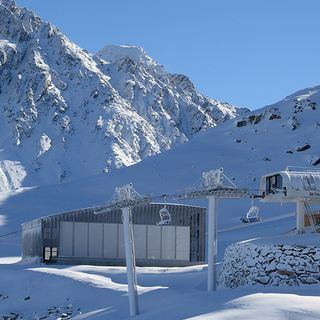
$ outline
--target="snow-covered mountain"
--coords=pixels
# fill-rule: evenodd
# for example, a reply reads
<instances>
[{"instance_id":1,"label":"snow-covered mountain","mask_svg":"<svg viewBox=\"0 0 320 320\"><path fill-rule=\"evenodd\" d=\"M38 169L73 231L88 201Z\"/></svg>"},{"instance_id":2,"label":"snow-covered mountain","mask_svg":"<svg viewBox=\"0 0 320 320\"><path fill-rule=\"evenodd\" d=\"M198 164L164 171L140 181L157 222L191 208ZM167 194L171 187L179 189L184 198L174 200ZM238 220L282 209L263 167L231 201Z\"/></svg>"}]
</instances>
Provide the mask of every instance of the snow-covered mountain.
<instances>
[{"instance_id":1,"label":"snow-covered mountain","mask_svg":"<svg viewBox=\"0 0 320 320\"><path fill-rule=\"evenodd\" d=\"M73 43L51 24L44 22L32 12L18 7L10 0L0 0L0 190L14 189L22 185L47 184L61 182L109 171L115 168L131 165L147 157L169 149L187 141L197 133L237 115L238 110L228 104L209 99L198 93L191 82L186 76L169 74L140 48L127 46L110 46L102 50L97 56L93 56Z\"/></svg>"},{"instance_id":2,"label":"snow-covered mountain","mask_svg":"<svg viewBox=\"0 0 320 320\"><path fill-rule=\"evenodd\" d=\"M238 113L245 110L237 110L229 104L210 99L198 93L195 89L193 84L187 76L179 74L170 74L165 71L164 67L158 64L146 54L142 48L124 45L120 46L109 45L97 53L96 57L101 58L99 66L103 73L110 76L110 82L115 89L119 92L120 96L128 101L133 108L145 119L154 126L164 130L164 135L167 136L166 131L172 129L172 133L179 131L188 139L192 138L195 133L234 117Z\"/></svg>"}]
</instances>

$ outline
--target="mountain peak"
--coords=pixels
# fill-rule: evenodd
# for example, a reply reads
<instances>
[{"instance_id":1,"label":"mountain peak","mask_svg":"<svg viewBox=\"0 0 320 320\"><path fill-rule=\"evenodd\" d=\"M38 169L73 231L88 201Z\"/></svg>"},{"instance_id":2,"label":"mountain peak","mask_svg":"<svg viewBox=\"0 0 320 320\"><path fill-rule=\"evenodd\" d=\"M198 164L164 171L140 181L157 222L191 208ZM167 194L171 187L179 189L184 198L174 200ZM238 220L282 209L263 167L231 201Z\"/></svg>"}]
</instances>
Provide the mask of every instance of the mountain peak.
<instances>
[{"instance_id":1,"label":"mountain peak","mask_svg":"<svg viewBox=\"0 0 320 320\"><path fill-rule=\"evenodd\" d=\"M146 52L143 48L137 46L131 45L107 45L107 46L98 52L97 52L96 56L100 57L100 58L109 62L112 62L126 58L128 58L132 60L138 64L142 65L145 67L153 67L158 66L158 63L151 58Z\"/></svg>"}]
</instances>

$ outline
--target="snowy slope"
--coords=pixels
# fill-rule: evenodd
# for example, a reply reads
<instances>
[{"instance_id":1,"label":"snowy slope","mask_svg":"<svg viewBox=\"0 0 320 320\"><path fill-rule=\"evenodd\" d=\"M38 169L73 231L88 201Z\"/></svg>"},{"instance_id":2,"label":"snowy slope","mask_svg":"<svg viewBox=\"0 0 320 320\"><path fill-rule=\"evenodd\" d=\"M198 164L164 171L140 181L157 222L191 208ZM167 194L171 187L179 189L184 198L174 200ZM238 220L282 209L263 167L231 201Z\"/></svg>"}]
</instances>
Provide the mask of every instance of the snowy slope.
<instances>
[{"instance_id":1,"label":"snowy slope","mask_svg":"<svg viewBox=\"0 0 320 320\"><path fill-rule=\"evenodd\" d=\"M245 117L228 121L197 135L188 143L174 149L146 159L135 165L111 172L107 175L99 175L64 184L21 190L14 193L2 193L0 212L8 222L2 227L3 233L18 229L21 222L48 214L106 203L112 198L115 187L131 182L139 193L159 195L173 193L182 189L199 187L202 172L215 168L224 167L226 173L238 187L246 187L258 193L260 176L266 173L284 169L287 165L317 167L312 165L317 163L320 153L319 146L318 121L320 117L319 96L320 87L316 87L299 92L275 104L256 111ZM275 236L294 228L294 217L289 217L283 220L270 222L275 228L267 229L262 225L252 230L240 230L230 236L225 232L225 238L221 238L221 256L224 247L232 242L268 235L270 229ZM220 201L219 229L239 224L239 218L245 214L251 202L246 200ZM262 217L266 218L293 211L293 206L280 206L276 204L260 204ZM191 203L206 205L206 200ZM17 252L18 237L12 252ZM10 252L10 247L0 248L0 250ZM36 206L33 199L37 199Z\"/></svg>"},{"instance_id":2,"label":"snowy slope","mask_svg":"<svg viewBox=\"0 0 320 320\"><path fill-rule=\"evenodd\" d=\"M53 184L109 171L115 168L132 165L144 158L158 153L187 141L196 133L236 115L237 111L233 106L208 99L197 93L188 79L187 84L193 88L186 93L181 84L172 84L185 81L172 76L145 54L134 62L132 53L121 47L114 47L109 55L113 60L107 61L94 57L73 43L51 24L44 22L30 11L16 7L12 0L0 0L0 190L10 190L23 186ZM133 47L133 51L143 51Z\"/></svg>"}]
</instances>

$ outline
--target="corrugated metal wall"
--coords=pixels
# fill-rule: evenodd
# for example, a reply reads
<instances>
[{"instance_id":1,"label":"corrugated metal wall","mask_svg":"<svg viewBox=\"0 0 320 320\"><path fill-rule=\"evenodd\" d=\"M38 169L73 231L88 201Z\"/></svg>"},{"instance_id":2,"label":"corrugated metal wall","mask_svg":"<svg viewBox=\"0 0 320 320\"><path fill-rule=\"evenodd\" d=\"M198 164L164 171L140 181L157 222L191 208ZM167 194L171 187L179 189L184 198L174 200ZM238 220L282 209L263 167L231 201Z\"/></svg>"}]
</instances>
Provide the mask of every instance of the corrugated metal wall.
<instances>
[{"instance_id":1,"label":"corrugated metal wall","mask_svg":"<svg viewBox=\"0 0 320 320\"><path fill-rule=\"evenodd\" d=\"M60 221L60 228L59 257L94 258L119 259L125 259L125 254L123 236L123 224L118 224L110 223L70 222ZM162 227L150 225L135 224L133 228L136 258L141 259L175 260L190 261L190 226L162 226Z\"/></svg>"},{"instance_id":2,"label":"corrugated metal wall","mask_svg":"<svg viewBox=\"0 0 320 320\"><path fill-rule=\"evenodd\" d=\"M67 212L47 217L30 222L31 223L42 223L42 237L38 234L26 231L23 241L23 256L42 256L43 247L58 247L58 256L81 257L98 257L101 253L101 258L112 256L119 258L124 258L122 221L121 210L116 210L109 212L103 212L103 207L96 207ZM155 224L160 220L159 211L164 204L151 204L132 209L136 247L138 255L151 259L160 256L165 256L169 259L178 259L186 256L186 247L180 243L186 242L184 228L175 228L176 226L189 227L188 247L189 255L189 260L195 262L204 261L205 208L173 204L166 204L172 218L170 226L159 227ZM169 247L164 253L159 247ZM171 239L168 245L164 239ZM28 249L31 242L34 249ZM170 228L174 228L174 233L170 232Z\"/></svg>"},{"instance_id":3,"label":"corrugated metal wall","mask_svg":"<svg viewBox=\"0 0 320 320\"><path fill-rule=\"evenodd\" d=\"M22 224L22 257L42 257L43 244L42 239L42 228L41 219L38 219Z\"/></svg>"}]
</instances>

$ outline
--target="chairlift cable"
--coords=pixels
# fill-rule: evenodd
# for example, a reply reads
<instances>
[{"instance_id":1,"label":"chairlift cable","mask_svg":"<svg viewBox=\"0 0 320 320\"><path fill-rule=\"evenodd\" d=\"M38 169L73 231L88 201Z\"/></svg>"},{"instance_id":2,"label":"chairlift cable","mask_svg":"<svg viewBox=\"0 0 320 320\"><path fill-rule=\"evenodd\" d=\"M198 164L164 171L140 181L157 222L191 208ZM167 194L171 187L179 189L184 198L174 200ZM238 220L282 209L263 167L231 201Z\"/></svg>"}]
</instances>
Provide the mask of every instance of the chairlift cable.
<instances>
[{"instance_id":1,"label":"chairlift cable","mask_svg":"<svg viewBox=\"0 0 320 320\"><path fill-rule=\"evenodd\" d=\"M13 231L6 234L4 234L0 235L0 238L5 237L16 234L21 233L24 231L31 230L31 229L40 228L40 226L33 226L33 227L21 229L22 230Z\"/></svg>"}]
</instances>

